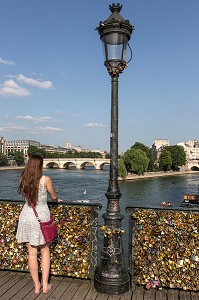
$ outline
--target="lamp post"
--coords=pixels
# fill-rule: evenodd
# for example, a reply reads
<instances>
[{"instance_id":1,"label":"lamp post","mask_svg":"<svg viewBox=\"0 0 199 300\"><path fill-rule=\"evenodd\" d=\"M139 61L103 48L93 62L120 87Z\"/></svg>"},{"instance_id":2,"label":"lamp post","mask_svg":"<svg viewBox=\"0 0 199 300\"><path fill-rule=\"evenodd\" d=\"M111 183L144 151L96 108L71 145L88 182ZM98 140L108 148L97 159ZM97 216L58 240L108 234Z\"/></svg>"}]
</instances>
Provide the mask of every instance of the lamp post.
<instances>
[{"instance_id":1,"label":"lamp post","mask_svg":"<svg viewBox=\"0 0 199 300\"><path fill-rule=\"evenodd\" d=\"M128 66L125 60L128 41L130 40L131 34L134 28L129 22L130 21L124 19L119 13L122 8L122 5L113 3L109 8L112 14L108 17L106 21L100 23L97 29L104 47L105 65L111 77L111 123L110 146L110 160L109 183L106 194L107 200L106 214L102 214L106 224L100 228L104 233L104 238L103 247L101 255L101 260L99 266L96 270L95 275L94 282L96 290L105 294L121 294L127 292L130 287L130 280L128 272L125 269L123 255L123 251L122 238L123 230L121 226L121 222L124 216L120 211L119 202L121 195L118 183L118 79L119 75Z\"/></svg>"}]
</instances>

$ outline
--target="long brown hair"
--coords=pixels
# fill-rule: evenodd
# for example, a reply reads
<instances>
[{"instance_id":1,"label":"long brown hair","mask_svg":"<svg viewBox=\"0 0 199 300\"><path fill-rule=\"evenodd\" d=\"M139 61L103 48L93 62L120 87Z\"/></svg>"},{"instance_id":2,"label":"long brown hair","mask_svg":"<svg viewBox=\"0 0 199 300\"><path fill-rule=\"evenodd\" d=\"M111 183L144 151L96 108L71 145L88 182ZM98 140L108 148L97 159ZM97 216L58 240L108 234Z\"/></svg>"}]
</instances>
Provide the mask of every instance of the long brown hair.
<instances>
[{"instance_id":1,"label":"long brown hair","mask_svg":"<svg viewBox=\"0 0 199 300\"><path fill-rule=\"evenodd\" d=\"M37 204L38 198L39 185L39 181L42 176L43 164L43 159L41 156L37 155L32 155L29 159L20 177L20 182L18 190L18 193L23 195L25 199L27 199L29 206L31 202L35 205Z\"/></svg>"}]
</instances>

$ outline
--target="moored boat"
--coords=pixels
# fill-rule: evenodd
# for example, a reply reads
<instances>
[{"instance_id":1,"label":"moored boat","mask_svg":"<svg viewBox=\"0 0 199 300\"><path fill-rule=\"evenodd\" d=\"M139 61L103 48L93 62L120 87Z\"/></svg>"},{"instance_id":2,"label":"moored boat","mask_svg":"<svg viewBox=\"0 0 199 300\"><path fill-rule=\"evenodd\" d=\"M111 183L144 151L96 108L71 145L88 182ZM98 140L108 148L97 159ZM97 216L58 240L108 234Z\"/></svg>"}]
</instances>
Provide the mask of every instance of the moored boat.
<instances>
[{"instance_id":1,"label":"moored boat","mask_svg":"<svg viewBox=\"0 0 199 300\"><path fill-rule=\"evenodd\" d=\"M181 202L181 207L199 207L199 194L184 194L182 204Z\"/></svg>"}]
</instances>

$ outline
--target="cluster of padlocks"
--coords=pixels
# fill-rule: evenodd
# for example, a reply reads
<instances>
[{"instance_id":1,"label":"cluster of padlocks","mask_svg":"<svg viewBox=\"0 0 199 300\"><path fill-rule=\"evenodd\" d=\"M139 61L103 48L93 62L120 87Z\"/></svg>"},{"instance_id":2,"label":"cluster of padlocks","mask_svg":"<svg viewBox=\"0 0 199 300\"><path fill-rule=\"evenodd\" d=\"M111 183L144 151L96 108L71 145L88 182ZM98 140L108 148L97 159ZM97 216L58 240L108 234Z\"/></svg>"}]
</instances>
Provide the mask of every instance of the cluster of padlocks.
<instances>
[{"instance_id":1,"label":"cluster of padlocks","mask_svg":"<svg viewBox=\"0 0 199 300\"><path fill-rule=\"evenodd\" d=\"M147 210L137 209L132 215L135 225L133 228L132 239L132 252L134 277L133 279L135 284L145 285L146 288L155 287L163 287L178 288L186 290L199 290L199 220L199 213L192 211L175 211Z\"/></svg>"},{"instance_id":2,"label":"cluster of padlocks","mask_svg":"<svg viewBox=\"0 0 199 300\"><path fill-rule=\"evenodd\" d=\"M60 205L49 207L58 227L58 236L51 244L51 274L77 277L82 278L88 278L90 274L90 227L91 211L90 207L84 207ZM21 211L23 204L11 203L0 203L0 269L23 270L23 271L28 269L26 244L18 244L15 237L16 235L17 223L20 211Z\"/></svg>"}]
</instances>

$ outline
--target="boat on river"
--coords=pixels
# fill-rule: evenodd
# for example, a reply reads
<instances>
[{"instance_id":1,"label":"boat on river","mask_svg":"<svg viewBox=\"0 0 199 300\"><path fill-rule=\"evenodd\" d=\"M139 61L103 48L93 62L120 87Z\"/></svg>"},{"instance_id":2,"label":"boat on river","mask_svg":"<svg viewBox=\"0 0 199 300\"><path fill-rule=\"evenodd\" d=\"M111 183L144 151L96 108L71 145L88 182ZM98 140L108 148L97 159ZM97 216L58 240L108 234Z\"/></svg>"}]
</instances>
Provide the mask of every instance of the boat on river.
<instances>
[{"instance_id":1,"label":"boat on river","mask_svg":"<svg viewBox=\"0 0 199 300\"><path fill-rule=\"evenodd\" d=\"M169 206L174 206L172 202L167 202L165 201L161 203L160 206L168 207Z\"/></svg>"},{"instance_id":2,"label":"boat on river","mask_svg":"<svg viewBox=\"0 0 199 300\"><path fill-rule=\"evenodd\" d=\"M181 202L181 207L197 207L198 209L199 205L199 194L184 194L182 204Z\"/></svg>"}]
</instances>

